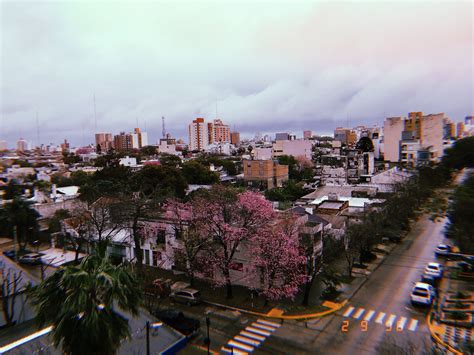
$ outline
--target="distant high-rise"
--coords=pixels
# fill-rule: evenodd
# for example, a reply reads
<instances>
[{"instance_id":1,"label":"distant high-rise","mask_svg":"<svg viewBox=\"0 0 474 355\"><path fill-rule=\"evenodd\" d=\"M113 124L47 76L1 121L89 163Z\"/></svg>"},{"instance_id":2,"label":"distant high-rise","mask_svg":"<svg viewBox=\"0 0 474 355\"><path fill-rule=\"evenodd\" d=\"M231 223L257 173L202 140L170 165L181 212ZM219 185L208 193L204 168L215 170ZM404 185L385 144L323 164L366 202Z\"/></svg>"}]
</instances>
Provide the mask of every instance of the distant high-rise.
<instances>
[{"instance_id":1,"label":"distant high-rise","mask_svg":"<svg viewBox=\"0 0 474 355\"><path fill-rule=\"evenodd\" d=\"M29 149L28 142L22 138L20 138L17 142L17 151L20 152L27 151Z\"/></svg>"},{"instance_id":2,"label":"distant high-rise","mask_svg":"<svg viewBox=\"0 0 474 355\"><path fill-rule=\"evenodd\" d=\"M63 143L61 143L60 148L61 146L61 151L64 153L68 153L70 148L70 145L68 141L67 142L67 138L66 140L65 138Z\"/></svg>"},{"instance_id":3,"label":"distant high-rise","mask_svg":"<svg viewBox=\"0 0 474 355\"><path fill-rule=\"evenodd\" d=\"M138 147L141 148L148 145L148 140L147 133L145 132L141 132L140 128L135 128L134 130L134 134L136 134L138 139Z\"/></svg>"},{"instance_id":4,"label":"distant high-rise","mask_svg":"<svg viewBox=\"0 0 474 355\"><path fill-rule=\"evenodd\" d=\"M235 147L236 146L240 144L240 133L238 132L232 132L231 135L231 145L232 143Z\"/></svg>"},{"instance_id":5,"label":"distant high-rise","mask_svg":"<svg viewBox=\"0 0 474 355\"><path fill-rule=\"evenodd\" d=\"M120 132L120 134L114 136L114 148L118 151L129 151L135 149L139 149L138 135L130 133Z\"/></svg>"},{"instance_id":6,"label":"distant high-rise","mask_svg":"<svg viewBox=\"0 0 474 355\"><path fill-rule=\"evenodd\" d=\"M214 122L210 122L207 124L208 126L209 145L216 142L229 143L231 142L230 130L230 126L226 125L219 119L216 119L212 121Z\"/></svg>"},{"instance_id":7,"label":"distant high-rise","mask_svg":"<svg viewBox=\"0 0 474 355\"><path fill-rule=\"evenodd\" d=\"M110 149L114 147L114 142L113 138L112 133L96 133L95 135L96 147L98 146L102 152L106 152L110 150Z\"/></svg>"},{"instance_id":8,"label":"distant high-rise","mask_svg":"<svg viewBox=\"0 0 474 355\"><path fill-rule=\"evenodd\" d=\"M290 137L289 133L283 132L285 133L276 133L275 138L276 141L283 140L289 140Z\"/></svg>"},{"instance_id":9,"label":"distant high-rise","mask_svg":"<svg viewBox=\"0 0 474 355\"><path fill-rule=\"evenodd\" d=\"M310 130L305 130L303 133L303 137L304 139L308 139L312 138L312 131Z\"/></svg>"},{"instance_id":10,"label":"distant high-rise","mask_svg":"<svg viewBox=\"0 0 474 355\"><path fill-rule=\"evenodd\" d=\"M189 134L189 151L200 151L205 149L209 144L208 125L204 122L204 118L197 118L188 126Z\"/></svg>"},{"instance_id":11,"label":"distant high-rise","mask_svg":"<svg viewBox=\"0 0 474 355\"><path fill-rule=\"evenodd\" d=\"M7 141L3 140L0 140L0 151L3 151L8 149L8 146Z\"/></svg>"}]
</instances>

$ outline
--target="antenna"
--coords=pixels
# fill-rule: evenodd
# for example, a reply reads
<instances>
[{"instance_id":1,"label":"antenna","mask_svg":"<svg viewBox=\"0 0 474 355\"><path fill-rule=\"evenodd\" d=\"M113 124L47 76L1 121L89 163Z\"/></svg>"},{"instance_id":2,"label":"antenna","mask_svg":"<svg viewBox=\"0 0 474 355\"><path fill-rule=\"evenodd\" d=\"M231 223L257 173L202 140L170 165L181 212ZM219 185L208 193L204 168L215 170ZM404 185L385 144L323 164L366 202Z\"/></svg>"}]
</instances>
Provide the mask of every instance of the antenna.
<instances>
[{"instance_id":1,"label":"antenna","mask_svg":"<svg viewBox=\"0 0 474 355\"><path fill-rule=\"evenodd\" d=\"M138 124L138 117L136 117L136 127L138 128L139 127Z\"/></svg>"},{"instance_id":2,"label":"antenna","mask_svg":"<svg viewBox=\"0 0 474 355\"><path fill-rule=\"evenodd\" d=\"M162 134L163 138L166 138L165 123L165 118L166 117L162 116Z\"/></svg>"},{"instance_id":3,"label":"antenna","mask_svg":"<svg viewBox=\"0 0 474 355\"><path fill-rule=\"evenodd\" d=\"M94 112L95 128L95 132L97 132L97 123L96 108L96 103L95 92L93 95Z\"/></svg>"},{"instance_id":4,"label":"antenna","mask_svg":"<svg viewBox=\"0 0 474 355\"><path fill-rule=\"evenodd\" d=\"M40 136L39 124L38 111L36 111L36 125L37 143L39 148L41 149Z\"/></svg>"},{"instance_id":5,"label":"antenna","mask_svg":"<svg viewBox=\"0 0 474 355\"><path fill-rule=\"evenodd\" d=\"M217 97L216 100L216 105L215 103L216 107L216 120L218 117L218 110L217 101Z\"/></svg>"}]
</instances>

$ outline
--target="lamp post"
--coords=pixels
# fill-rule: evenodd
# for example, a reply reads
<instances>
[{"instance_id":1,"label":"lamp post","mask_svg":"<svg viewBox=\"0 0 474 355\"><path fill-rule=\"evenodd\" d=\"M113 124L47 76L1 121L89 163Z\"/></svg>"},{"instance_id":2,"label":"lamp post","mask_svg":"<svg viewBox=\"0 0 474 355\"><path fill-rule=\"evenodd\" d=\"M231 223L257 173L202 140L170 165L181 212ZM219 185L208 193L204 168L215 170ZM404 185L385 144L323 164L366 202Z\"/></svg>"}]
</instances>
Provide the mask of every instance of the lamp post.
<instances>
[{"instance_id":1,"label":"lamp post","mask_svg":"<svg viewBox=\"0 0 474 355\"><path fill-rule=\"evenodd\" d=\"M210 342L211 344L209 331L210 325L210 319L207 315L206 317L207 335L206 340L205 338L205 343L207 346L207 354L209 355L210 353Z\"/></svg>"},{"instance_id":2,"label":"lamp post","mask_svg":"<svg viewBox=\"0 0 474 355\"><path fill-rule=\"evenodd\" d=\"M150 355L150 337L149 332L150 334L150 328L153 329L157 329L161 327L163 323L162 322L158 322L150 323L148 320L146 323L146 354L149 355Z\"/></svg>"}]
</instances>

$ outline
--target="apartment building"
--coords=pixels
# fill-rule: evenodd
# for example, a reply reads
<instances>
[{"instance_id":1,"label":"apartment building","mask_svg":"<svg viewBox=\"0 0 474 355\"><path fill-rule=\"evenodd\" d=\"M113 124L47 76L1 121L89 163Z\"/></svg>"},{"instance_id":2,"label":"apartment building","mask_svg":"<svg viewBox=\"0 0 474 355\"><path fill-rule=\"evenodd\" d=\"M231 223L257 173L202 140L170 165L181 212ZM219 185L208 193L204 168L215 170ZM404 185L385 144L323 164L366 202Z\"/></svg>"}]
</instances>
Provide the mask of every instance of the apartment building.
<instances>
[{"instance_id":1,"label":"apartment building","mask_svg":"<svg viewBox=\"0 0 474 355\"><path fill-rule=\"evenodd\" d=\"M114 148L114 141L112 133L96 133L95 136L95 141L96 147L98 147L102 152L106 152L113 148Z\"/></svg>"},{"instance_id":2,"label":"apartment building","mask_svg":"<svg viewBox=\"0 0 474 355\"><path fill-rule=\"evenodd\" d=\"M218 143L230 143L231 139L230 126L226 125L220 119L216 119L206 125L208 125L208 137L209 135L208 142L209 144Z\"/></svg>"},{"instance_id":3,"label":"apartment building","mask_svg":"<svg viewBox=\"0 0 474 355\"><path fill-rule=\"evenodd\" d=\"M289 171L287 165L281 165L277 162L272 160L243 160L244 180L248 185L263 187L270 189L282 186L284 181L288 180L288 175Z\"/></svg>"},{"instance_id":4,"label":"apartment building","mask_svg":"<svg viewBox=\"0 0 474 355\"><path fill-rule=\"evenodd\" d=\"M303 156L311 161L312 155L312 142L308 140L300 139L298 140L278 140L273 143L273 158L278 157L284 155L291 155L295 157Z\"/></svg>"},{"instance_id":5,"label":"apartment building","mask_svg":"<svg viewBox=\"0 0 474 355\"><path fill-rule=\"evenodd\" d=\"M197 118L188 126L189 140L189 151L201 151L205 149L209 143L209 138L208 125L205 123L204 118Z\"/></svg>"}]
</instances>

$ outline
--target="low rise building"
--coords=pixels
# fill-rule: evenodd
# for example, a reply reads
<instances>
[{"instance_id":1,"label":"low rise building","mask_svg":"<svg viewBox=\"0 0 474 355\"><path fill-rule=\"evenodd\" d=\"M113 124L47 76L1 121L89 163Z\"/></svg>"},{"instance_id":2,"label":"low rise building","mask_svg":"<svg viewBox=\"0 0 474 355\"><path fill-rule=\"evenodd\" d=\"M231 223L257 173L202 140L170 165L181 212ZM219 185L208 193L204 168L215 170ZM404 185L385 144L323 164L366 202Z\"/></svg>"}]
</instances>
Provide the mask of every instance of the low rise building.
<instances>
[{"instance_id":1,"label":"low rise building","mask_svg":"<svg viewBox=\"0 0 474 355\"><path fill-rule=\"evenodd\" d=\"M288 180L288 175L289 171L288 165L281 165L277 162L272 160L243 160L244 180L249 186L262 187L269 189L282 186L284 181Z\"/></svg>"}]
</instances>

